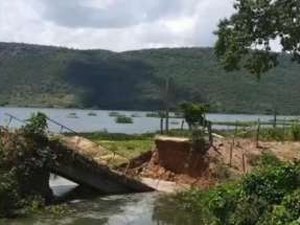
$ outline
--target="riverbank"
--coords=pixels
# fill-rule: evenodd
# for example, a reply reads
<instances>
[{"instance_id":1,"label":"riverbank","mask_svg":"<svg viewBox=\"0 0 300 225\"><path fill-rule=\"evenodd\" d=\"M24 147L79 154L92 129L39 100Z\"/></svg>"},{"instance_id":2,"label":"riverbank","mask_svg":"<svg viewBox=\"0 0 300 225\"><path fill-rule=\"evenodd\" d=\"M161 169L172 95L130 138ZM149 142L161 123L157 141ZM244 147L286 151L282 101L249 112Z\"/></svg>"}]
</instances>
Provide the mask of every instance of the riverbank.
<instances>
[{"instance_id":1,"label":"riverbank","mask_svg":"<svg viewBox=\"0 0 300 225\"><path fill-rule=\"evenodd\" d=\"M156 148L154 138L156 134L134 135L110 134L103 133L85 134L83 135L111 151L115 151L133 160L132 165L137 165L130 168L129 173L136 175L153 179L164 180L170 182L174 182L183 185L187 184L196 187L204 188L230 179L235 179L243 175L252 171L255 166L256 160L261 156L265 154L270 154L274 155L282 161L291 162L296 160L300 160L300 142L289 139L290 135L284 136L286 141L280 142L270 136L264 136L271 130L262 128L260 137L257 142L255 131L248 135L248 139L237 135L234 137L232 132L221 132L219 137L214 139L214 146L208 151L207 160L211 163L207 167L207 175L203 177L191 177L184 174L177 174L159 165L156 158ZM191 136L188 131L172 131L168 134L175 137L182 137L187 138ZM116 165L121 165L125 161L120 160ZM286 129L285 133L290 134ZM135 159L139 163L135 164ZM143 157L139 158L140 154Z\"/></svg>"}]
</instances>

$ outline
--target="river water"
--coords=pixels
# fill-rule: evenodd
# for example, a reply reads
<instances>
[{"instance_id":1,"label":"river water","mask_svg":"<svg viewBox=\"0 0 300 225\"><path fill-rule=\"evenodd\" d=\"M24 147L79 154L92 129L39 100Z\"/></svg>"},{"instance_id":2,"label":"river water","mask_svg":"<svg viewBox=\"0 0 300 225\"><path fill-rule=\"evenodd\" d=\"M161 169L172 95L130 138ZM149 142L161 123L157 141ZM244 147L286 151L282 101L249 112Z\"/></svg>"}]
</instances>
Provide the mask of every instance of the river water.
<instances>
[{"instance_id":1,"label":"river water","mask_svg":"<svg viewBox=\"0 0 300 225\"><path fill-rule=\"evenodd\" d=\"M0 125L5 126L9 124L10 127L19 127L23 124L14 120L10 122L9 116L6 115L7 113L23 120L28 119L32 113L41 112L45 113L49 117L70 128L78 132L106 131L110 133L115 133L138 134L158 131L160 128L160 118L145 117L148 112L124 111L118 111L118 113L129 116L133 116L133 124L119 124L115 122L115 118L108 115L112 111L98 110L61 109L50 109L42 108L44 109L30 108L0 108ZM207 118L213 122L234 122L238 121L243 122L256 121L259 119L262 121L270 121L274 118L272 116L262 115L231 114L208 114ZM173 129L180 128L182 119L176 119L172 118L170 121L170 128ZM67 131L65 130L60 130L59 126L49 123L50 131L56 132L61 131ZM300 117L290 116L279 116L278 120L296 119ZM221 126L215 125L213 129L227 129L231 126ZM88 115L92 113L94 115Z\"/></svg>"},{"instance_id":2,"label":"river water","mask_svg":"<svg viewBox=\"0 0 300 225\"><path fill-rule=\"evenodd\" d=\"M13 220L6 220L0 221L0 224L11 225L183 225L200 225L197 216L178 209L170 200L158 193L153 192L153 193L138 194L98 197L86 200L73 200L68 203L72 213L62 216L53 216L47 214L39 215L35 215L25 218L20 218Z\"/></svg>"}]
</instances>

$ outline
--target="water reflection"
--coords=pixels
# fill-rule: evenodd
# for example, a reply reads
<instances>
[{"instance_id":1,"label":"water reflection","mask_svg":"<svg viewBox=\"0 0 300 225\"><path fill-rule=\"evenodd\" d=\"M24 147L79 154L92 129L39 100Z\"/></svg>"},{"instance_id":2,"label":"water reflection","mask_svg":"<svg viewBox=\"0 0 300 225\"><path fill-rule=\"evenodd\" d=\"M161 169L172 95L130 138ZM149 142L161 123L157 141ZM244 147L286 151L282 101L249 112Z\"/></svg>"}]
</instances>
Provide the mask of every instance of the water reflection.
<instances>
[{"instance_id":1,"label":"water reflection","mask_svg":"<svg viewBox=\"0 0 300 225\"><path fill-rule=\"evenodd\" d=\"M165 197L161 197L156 200L154 205L152 217L153 224L160 225L200 225L200 223L199 216L196 215L180 209L179 208L177 204L172 198L163 196Z\"/></svg>"}]
</instances>

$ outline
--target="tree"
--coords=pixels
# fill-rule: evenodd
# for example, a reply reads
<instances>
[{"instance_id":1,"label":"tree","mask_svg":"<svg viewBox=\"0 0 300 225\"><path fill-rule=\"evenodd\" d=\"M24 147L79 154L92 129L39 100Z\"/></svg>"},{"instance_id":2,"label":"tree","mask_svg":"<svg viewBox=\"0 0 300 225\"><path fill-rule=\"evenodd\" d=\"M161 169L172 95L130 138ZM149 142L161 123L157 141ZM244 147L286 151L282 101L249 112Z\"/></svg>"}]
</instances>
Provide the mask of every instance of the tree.
<instances>
[{"instance_id":1,"label":"tree","mask_svg":"<svg viewBox=\"0 0 300 225\"><path fill-rule=\"evenodd\" d=\"M282 51L288 53L294 61L300 62L300 0L236 0L234 4L235 13L229 19L225 19L220 22L216 32L218 39L215 46L215 51L222 63L225 69L229 71L245 68L253 74L259 76L263 73L278 65L278 53L274 52L271 46L275 41L282 50Z\"/></svg>"},{"instance_id":2,"label":"tree","mask_svg":"<svg viewBox=\"0 0 300 225\"><path fill-rule=\"evenodd\" d=\"M207 107L203 105L199 104L188 103L184 103L181 105L181 109L183 113L185 120L191 130L195 129L199 129L199 127L205 127L206 123L205 115L207 111Z\"/></svg>"},{"instance_id":3,"label":"tree","mask_svg":"<svg viewBox=\"0 0 300 225\"><path fill-rule=\"evenodd\" d=\"M210 122L206 120L206 116L205 115L208 110L208 106L203 105L199 104L188 103L184 103L181 105L181 109L183 113L185 120L187 123L191 132L192 150L195 150L203 152L201 153L206 153L212 143L210 126ZM209 137L209 145L206 144L205 135L205 130L208 129Z\"/></svg>"},{"instance_id":4,"label":"tree","mask_svg":"<svg viewBox=\"0 0 300 225\"><path fill-rule=\"evenodd\" d=\"M169 117L170 111L174 105L174 103L176 100L176 90L179 90L179 88L175 82L173 77L171 76L166 76L168 77L160 78L156 78L144 88L144 96L149 99L158 101L159 102L161 106L161 110L159 113L161 120L161 130L162 132L163 122L163 118L165 118L165 130L168 134L169 128Z\"/></svg>"}]
</instances>

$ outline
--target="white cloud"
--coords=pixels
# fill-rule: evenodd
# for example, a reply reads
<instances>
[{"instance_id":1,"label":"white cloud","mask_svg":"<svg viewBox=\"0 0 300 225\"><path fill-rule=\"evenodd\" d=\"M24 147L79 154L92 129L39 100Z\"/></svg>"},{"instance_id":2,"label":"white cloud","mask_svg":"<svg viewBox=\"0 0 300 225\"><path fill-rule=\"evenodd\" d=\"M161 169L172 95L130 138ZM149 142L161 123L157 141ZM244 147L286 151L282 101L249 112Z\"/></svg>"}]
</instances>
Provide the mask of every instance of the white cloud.
<instances>
[{"instance_id":1,"label":"white cloud","mask_svg":"<svg viewBox=\"0 0 300 225\"><path fill-rule=\"evenodd\" d=\"M232 7L232 0L122 0L10 0L0 0L0 41L33 43L37 44L56 45L83 49L90 48L99 48L119 51L144 48L159 47L202 46L212 46L215 38L212 33L216 28L218 21L233 12Z\"/></svg>"}]
</instances>

